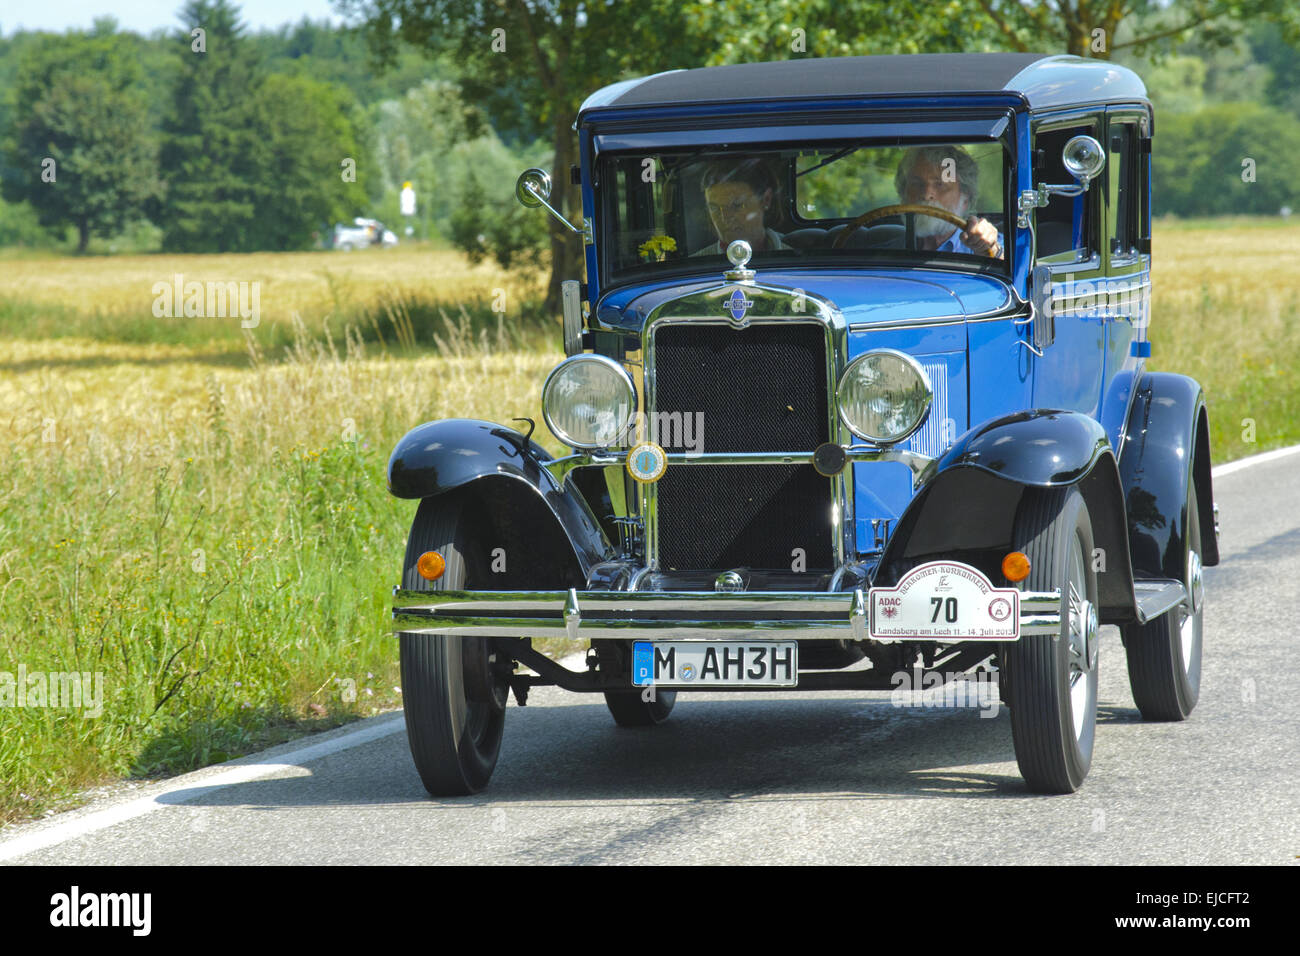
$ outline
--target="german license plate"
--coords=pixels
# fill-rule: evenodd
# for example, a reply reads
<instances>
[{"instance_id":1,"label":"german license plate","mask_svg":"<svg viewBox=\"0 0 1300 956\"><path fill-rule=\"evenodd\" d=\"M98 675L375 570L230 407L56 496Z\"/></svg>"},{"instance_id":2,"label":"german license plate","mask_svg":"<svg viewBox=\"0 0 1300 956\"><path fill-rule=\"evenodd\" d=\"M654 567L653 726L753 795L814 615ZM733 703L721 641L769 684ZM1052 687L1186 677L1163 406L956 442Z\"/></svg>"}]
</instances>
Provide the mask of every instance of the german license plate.
<instances>
[{"instance_id":1,"label":"german license plate","mask_svg":"<svg viewBox=\"0 0 1300 956\"><path fill-rule=\"evenodd\" d=\"M1019 635L1019 591L1013 588L997 588L977 569L958 562L931 562L912 569L893 588L871 588L869 634L873 638L932 638L936 640L1017 640Z\"/></svg>"},{"instance_id":2,"label":"german license plate","mask_svg":"<svg viewBox=\"0 0 1300 956\"><path fill-rule=\"evenodd\" d=\"M634 685L691 687L698 686L796 686L798 677L798 642L698 642L679 641L675 642L634 642L632 675Z\"/></svg>"}]
</instances>

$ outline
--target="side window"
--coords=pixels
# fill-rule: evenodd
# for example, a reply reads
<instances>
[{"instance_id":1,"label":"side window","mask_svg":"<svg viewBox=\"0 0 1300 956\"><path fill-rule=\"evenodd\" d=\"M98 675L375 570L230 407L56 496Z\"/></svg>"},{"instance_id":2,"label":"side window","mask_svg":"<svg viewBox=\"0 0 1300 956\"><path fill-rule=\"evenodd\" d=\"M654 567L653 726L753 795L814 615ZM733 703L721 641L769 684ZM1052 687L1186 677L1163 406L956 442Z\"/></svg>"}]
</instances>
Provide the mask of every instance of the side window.
<instances>
[{"instance_id":1,"label":"side window","mask_svg":"<svg viewBox=\"0 0 1300 956\"><path fill-rule=\"evenodd\" d=\"M1108 247L1112 258L1130 257L1137 255L1138 218L1140 198L1136 173L1138 165L1136 124L1132 122L1113 122L1110 126L1106 172L1109 198L1107 232Z\"/></svg>"},{"instance_id":2,"label":"side window","mask_svg":"<svg viewBox=\"0 0 1300 956\"><path fill-rule=\"evenodd\" d=\"M1050 264L1065 264L1089 260L1096 250L1093 218L1097 191L1095 187L1077 197L1053 195L1046 206L1036 210L1036 260ZM1096 135L1095 126L1090 124L1039 132L1035 137L1033 171L1034 184L1069 184L1074 181L1062 164L1062 150L1067 141L1075 135Z\"/></svg>"}]
</instances>

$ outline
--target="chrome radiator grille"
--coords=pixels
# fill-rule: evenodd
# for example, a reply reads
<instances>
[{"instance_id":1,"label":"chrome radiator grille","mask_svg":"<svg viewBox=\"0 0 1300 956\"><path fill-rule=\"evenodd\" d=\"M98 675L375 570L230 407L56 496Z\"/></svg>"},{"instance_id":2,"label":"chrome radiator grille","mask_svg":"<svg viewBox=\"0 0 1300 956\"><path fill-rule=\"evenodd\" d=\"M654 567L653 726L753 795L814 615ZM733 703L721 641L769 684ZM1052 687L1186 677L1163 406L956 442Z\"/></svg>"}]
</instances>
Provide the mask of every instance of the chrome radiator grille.
<instances>
[{"instance_id":1,"label":"chrome radiator grille","mask_svg":"<svg viewBox=\"0 0 1300 956\"><path fill-rule=\"evenodd\" d=\"M744 329L702 322L661 323L653 332L653 410L661 442L669 451L706 452L810 451L828 439L829 384L827 380L825 331L820 324L788 321L752 324ZM661 569L700 570L744 567L789 571L801 548L807 570L833 568L831 482L808 465L693 465L670 467L656 485L657 560ZM673 439L693 438L691 447L673 446Z\"/></svg>"}]
</instances>

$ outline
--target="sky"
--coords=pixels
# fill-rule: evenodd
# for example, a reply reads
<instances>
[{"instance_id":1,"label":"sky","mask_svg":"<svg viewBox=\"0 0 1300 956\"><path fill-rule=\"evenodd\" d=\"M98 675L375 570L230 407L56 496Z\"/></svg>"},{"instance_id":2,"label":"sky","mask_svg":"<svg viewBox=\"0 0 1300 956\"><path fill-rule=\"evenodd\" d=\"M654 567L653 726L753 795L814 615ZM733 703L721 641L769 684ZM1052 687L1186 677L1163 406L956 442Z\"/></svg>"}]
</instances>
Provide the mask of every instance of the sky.
<instances>
[{"instance_id":1,"label":"sky","mask_svg":"<svg viewBox=\"0 0 1300 956\"><path fill-rule=\"evenodd\" d=\"M112 15L117 19L120 29L146 33L158 28L173 29L178 26L176 14L185 0L48 0L44 3L24 3L19 0L5 0L0 6L0 28L6 36L20 29L62 31L73 28L88 29L97 16ZM330 0L245 0L240 3L242 20L253 30L276 27L285 23L296 23L306 16L315 21L327 19L338 24L343 19L331 9Z\"/></svg>"}]
</instances>

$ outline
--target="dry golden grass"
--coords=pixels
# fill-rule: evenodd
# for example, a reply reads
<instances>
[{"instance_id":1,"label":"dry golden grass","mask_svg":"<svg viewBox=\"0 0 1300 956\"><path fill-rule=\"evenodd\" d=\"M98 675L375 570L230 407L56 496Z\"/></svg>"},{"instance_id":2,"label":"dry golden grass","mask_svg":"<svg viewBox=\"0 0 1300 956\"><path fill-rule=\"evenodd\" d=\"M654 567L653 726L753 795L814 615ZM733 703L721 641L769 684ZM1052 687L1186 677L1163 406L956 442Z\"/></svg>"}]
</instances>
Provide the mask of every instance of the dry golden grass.
<instances>
[{"instance_id":1,"label":"dry golden grass","mask_svg":"<svg viewBox=\"0 0 1300 956\"><path fill-rule=\"evenodd\" d=\"M1300 223L1277 220L1228 220L1157 224L1153 242L1152 356L1148 367L1190 375L1204 386L1210 410L1213 454L1217 462L1300 441L1300 272Z\"/></svg>"},{"instance_id":2,"label":"dry golden grass","mask_svg":"<svg viewBox=\"0 0 1300 956\"><path fill-rule=\"evenodd\" d=\"M518 288L520 280L487 261L473 268L458 251L432 249L428 244L412 243L389 249L370 249L346 253L330 251L215 255L137 255L129 256L24 258L6 262L0 272L0 297L44 305L66 305L88 312L149 314L154 298L153 285L182 273L187 281L214 281L261 282L261 306L266 317L288 319L295 310L304 315L337 309L342 304L369 302L387 288L450 303L490 296L495 288Z\"/></svg>"}]
</instances>

